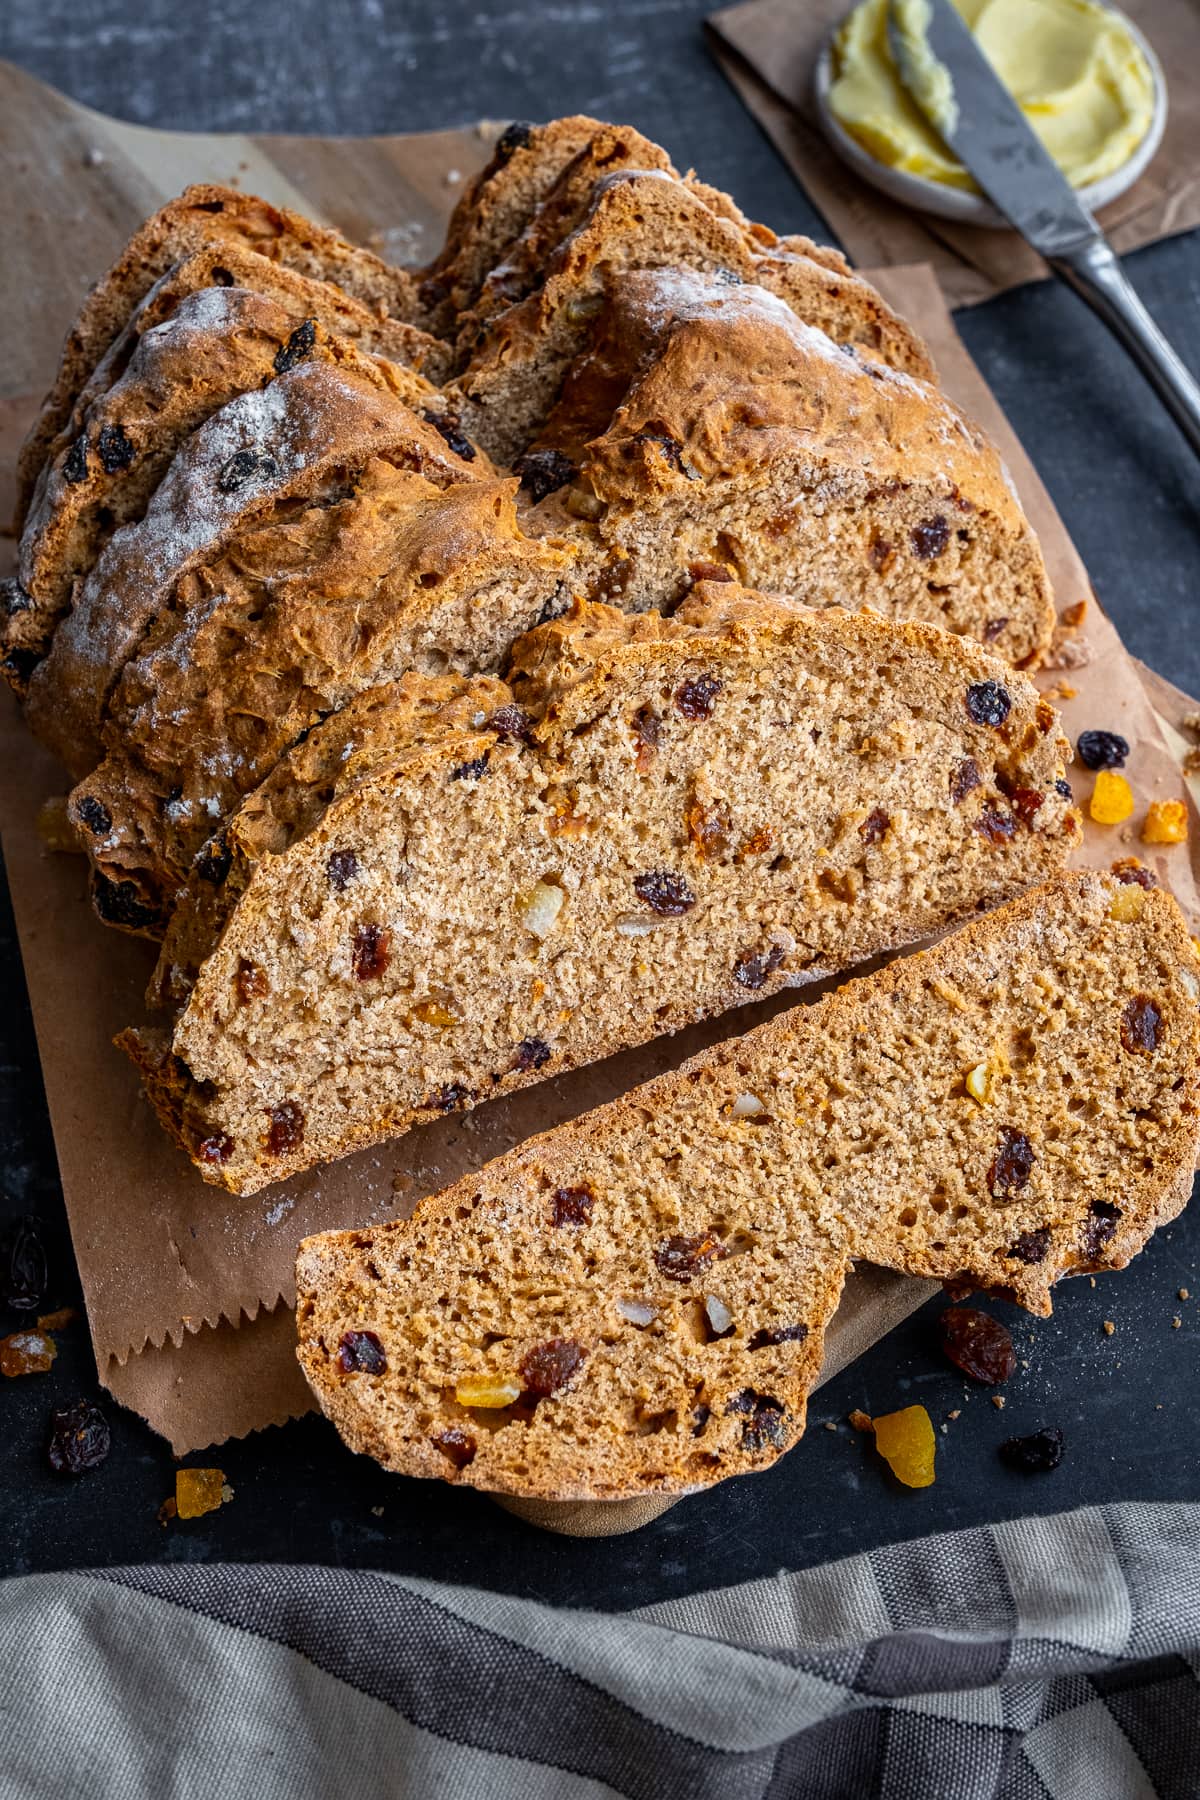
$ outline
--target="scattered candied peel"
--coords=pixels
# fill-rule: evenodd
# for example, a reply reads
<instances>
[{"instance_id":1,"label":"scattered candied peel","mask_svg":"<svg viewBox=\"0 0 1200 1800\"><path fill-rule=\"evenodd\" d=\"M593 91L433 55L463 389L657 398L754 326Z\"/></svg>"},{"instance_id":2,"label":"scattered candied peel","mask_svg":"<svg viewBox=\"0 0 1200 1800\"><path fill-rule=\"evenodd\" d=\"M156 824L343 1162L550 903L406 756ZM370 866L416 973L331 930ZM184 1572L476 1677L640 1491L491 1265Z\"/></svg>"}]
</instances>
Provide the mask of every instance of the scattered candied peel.
<instances>
[{"instance_id":1,"label":"scattered candied peel","mask_svg":"<svg viewBox=\"0 0 1200 1800\"><path fill-rule=\"evenodd\" d=\"M1143 841L1150 844L1177 844L1186 842L1188 835L1188 821L1186 804L1183 800L1152 801L1148 807L1141 833Z\"/></svg>"},{"instance_id":2,"label":"scattered candied peel","mask_svg":"<svg viewBox=\"0 0 1200 1800\"><path fill-rule=\"evenodd\" d=\"M936 1438L930 1415L923 1405L912 1405L890 1414L876 1417L873 1422L876 1447L902 1485L914 1488L931 1486L935 1479Z\"/></svg>"},{"instance_id":3,"label":"scattered candied peel","mask_svg":"<svg viewBox=\"0 0 1200 1800\"><path fill-rule=\"evenodd\" d=\"M187 1519L201 1517L218 1509L233 1498L233 1490L227 1484L224 1472L219 1469L198 1469L188 1468L176 1471L176 1496L164 1503L159 1515L162 1520L172 1517Z\"/></svg>"},{"instance_id":4,"label":"scattered candied peel","mask_svg":"<svg viewBox=\"0 0 1200 1800\"><path fill-rule=\"evenodd\" d=\"M25 1329L0 1339L0 1373L8 1378L49 1371L57 1354L57 1347L53 1338L42 1331Z\"/></svg>"},{"instance_id":5,"label":"scattered candied peel","mask_svg":"<svg viewBox=\"0 0 1200 1800\"><path fill-rule=\"evenodd\" d=\"M1089 805L1090 816L1096 823L1109 825L1121 823L1128 819L1134 811L1134 797L1129 783L1123 776L1106 769L1097 771L1094 788Z\"/></svg>"}]
</instances>

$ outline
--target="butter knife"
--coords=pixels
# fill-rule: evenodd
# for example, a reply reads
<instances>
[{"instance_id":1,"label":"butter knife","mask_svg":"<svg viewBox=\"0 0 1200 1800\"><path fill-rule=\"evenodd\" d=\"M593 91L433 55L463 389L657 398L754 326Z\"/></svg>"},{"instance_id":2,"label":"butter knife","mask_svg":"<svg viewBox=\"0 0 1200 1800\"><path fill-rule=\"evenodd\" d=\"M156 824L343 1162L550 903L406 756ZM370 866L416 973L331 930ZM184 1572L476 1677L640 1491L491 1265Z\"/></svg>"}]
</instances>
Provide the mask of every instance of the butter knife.
<instances>
[{"instance_id":1,"label":"butter knife","mask_svg":"<svg viewBox=\"0 0 1200 1800\"><path fill-rule=\"evenodd\" d=\"M944 78L930 84L928 64L917 60L891 5L888 18L889 44L901 80L929 123L1008 221L1044 258L1054 272L1080 295L1116 336L1159 396L1195 452L1200 456L1200 388L1127 281L1111 244L1043 146L950 0L924 0L925 39L933 56L949 76L954 98L947 100Z\"/></svg>"}]
</instances>

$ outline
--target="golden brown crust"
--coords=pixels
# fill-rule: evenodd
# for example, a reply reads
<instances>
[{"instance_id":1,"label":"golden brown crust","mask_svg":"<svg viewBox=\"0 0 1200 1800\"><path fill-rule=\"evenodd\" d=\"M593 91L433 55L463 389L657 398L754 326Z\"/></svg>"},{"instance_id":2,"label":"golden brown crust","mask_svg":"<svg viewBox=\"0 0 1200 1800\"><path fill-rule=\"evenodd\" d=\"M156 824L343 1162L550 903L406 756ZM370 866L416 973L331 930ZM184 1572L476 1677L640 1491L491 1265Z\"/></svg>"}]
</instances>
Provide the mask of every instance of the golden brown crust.
<instances>
[{"instance_id":1,"label":"golden brown crust","mask_svg":"<svg viewBox=\"0 0 1200 1800\"><path fill-rule=\"evenodd\" d=\"M1061 878L923 952L761 1026L591 1115L537 1138L420 1206L409 1221L308 1239L297 1260L299 1358L319 1402L349 1445L404 1473L555 1500L685 1491L770 1462L796 1439L845 1267L856 1256L908 1273L970 1281L1043 1313L1061 1275L1122 1266L1184 1202L1194 1166L1200 1094L1200 963L1174 900L1089 873ZM481 1410L464 1381L512 1379L514 1402ZM965 1091L962 1078L978 1061L989 1077L982 1101Z\"/></svg>"},{"instance_id":2,"label":"golden brown crust","mask_svg":"<svg viewBox=\"0 0 1200 1800\"><path fill-rule=\"evenodd\" d=\"M302 361L320 362L389 391L412 408L438 410L443 405L439 391L412 370L365 354L311 316L304 319L256 291L231 286L207 288L182 297L161 323L136 335L127 366L105 391L96 393L75 435L42 470L21 541L18 574L26 604L0 623L0 657L17 652L16 668L43 655L77 583L85 579L114 531L140 518L179 444L233 397L266 386L277 373Z\"/></svg>"},{"instance_id":3,"label":"golden brown crust","mask_svg":"<svg viewBox=\"0 0 1200 1800\"><path fill-rule=\"evenodd\" d=\"M416 321L420 310L412 277L305 217L254 196L211 184L194 185L151 217L132 238L110 270L95 284L67 337L56 380L19 454L17 525L21 524L48 447L69 415L74 398L147 291L175 262L205 243L226 242L244 247L304 274L335 283L353 297L403 321Z\"/></svg>"},{"instance_id":4,"label":"golden brown crust","mask_svg":"<svg viewBox=\"0 0 1200 1800\"><path fill-rule=\"evenodd\" d=\"M365 376L316 362L299 364L258 391L239 396L201 426L179 449L142 520L110 542L76 596L75 605L56 633L50 651L31 678L25 715L35 731L77 778L91 771L103 753L101 729L108 700L124 666L179 581L210 558L234 534L295 500L341 490L374 456L417 471L440 485L487 476L492 471L481 451L470 461L456 454L441 432L396 398L391 383L368 361Z\"/></svg>"}]
</instances>

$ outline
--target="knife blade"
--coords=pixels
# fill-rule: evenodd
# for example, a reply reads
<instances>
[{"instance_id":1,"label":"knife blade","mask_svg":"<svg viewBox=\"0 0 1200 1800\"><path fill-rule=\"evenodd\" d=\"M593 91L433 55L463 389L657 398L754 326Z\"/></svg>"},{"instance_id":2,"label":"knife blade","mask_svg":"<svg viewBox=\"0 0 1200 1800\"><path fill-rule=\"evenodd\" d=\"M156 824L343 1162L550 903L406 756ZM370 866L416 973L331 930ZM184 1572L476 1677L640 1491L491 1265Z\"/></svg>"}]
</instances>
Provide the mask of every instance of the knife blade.
<instances>
[{"instance_id":1,"label":"knife blade","mask_svg":"<svg viewBox=\"0 0 1200 1800\"><path fill-rule=\"evenodd\" d=\"M1194 450L1200 456L1200 387L1167 341L1129 283L1107 238L1038 138L1017 103L996 74L967 25L950 0L909 0L902 12L894 0L888 6L889 49L903 84L926 119L1001 213L1103 320L1142 370ZM931 72L921 44L905 29L908 22L919 29L939 68Z\"/></svg>"}]
</instances>

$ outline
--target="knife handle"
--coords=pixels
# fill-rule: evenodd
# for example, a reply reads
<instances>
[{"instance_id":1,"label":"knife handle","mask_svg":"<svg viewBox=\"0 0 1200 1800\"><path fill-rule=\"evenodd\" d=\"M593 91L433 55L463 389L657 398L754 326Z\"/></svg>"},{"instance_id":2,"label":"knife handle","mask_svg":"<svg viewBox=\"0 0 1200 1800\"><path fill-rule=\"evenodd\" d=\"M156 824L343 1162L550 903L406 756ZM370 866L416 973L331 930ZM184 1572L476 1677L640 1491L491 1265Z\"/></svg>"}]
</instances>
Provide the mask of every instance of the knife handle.
<instances>
[{"instance_id":1,"label":"knife handle","mask_svg":"<svg viewBox=\"0 0 1200 1800\"><path fill-rule=\"evenodd\" d=\"M1117 256L1108 241L1098 238L1073 251L1048 258L1055 271L1082 296L1123 345L1158 394L1193 449L1200 456L1200 388L1140 300L1124 274Z\"/></svg>"}]
</instances>

